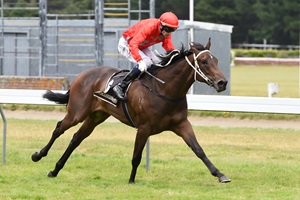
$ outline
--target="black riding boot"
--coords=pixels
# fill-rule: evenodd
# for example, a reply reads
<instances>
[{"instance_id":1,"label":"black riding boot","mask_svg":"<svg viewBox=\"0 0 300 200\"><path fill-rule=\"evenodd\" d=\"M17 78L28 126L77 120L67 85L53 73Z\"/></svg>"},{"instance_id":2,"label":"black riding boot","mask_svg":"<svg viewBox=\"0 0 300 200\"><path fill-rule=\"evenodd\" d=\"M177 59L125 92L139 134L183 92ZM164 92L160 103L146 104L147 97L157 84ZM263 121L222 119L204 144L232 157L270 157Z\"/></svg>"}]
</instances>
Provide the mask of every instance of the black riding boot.
<instances>
[{"instance_id":1,"label":"black riding boot","mask_svg":"<svg viewBox=\"0 0 300 200\"><path fill-rule=\"evenodd\" d=\"M138 68L138 65L136 65L124 78L121 83L117 84L113 89L113 90L119 99L123 100L125 96L124 91L127 86L128 86L131 81L138 77L141 72Z\"/></svg>"}]
</instances>

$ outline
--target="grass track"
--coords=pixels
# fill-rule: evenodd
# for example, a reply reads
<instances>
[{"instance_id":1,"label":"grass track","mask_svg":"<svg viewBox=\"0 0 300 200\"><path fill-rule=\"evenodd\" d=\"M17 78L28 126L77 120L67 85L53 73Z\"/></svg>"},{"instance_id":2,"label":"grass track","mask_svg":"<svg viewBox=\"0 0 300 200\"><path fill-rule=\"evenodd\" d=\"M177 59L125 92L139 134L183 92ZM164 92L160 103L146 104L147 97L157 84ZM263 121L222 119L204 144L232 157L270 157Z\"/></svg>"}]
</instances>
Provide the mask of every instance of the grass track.
<instances>
[{"instance_id":1,"label":"grass track","mask_svg":"<svg viewBox=\"0 0 300 200\"><path fill-rule=\"evenodd\" d=\"M31 154L44 146L48 141L57 121L27 120L8 119L9 128L7 150L7 164L0 167L0 199L122 199L231 199L298 199L300 194L299 176L300 170L300 141L299 132L292 130L275 129L241 128L194 127L198 139L208 156L216 166L233 181L228 184L220 184L208 171L181 139L171 132L167 132L151 137L151 173L145 173L145 159L143 159L136 177L136 184L132 185L127 184L131 167L131 159L135 134L135 130L119 123L105 123L97 127L93 134L82 143L74 152L57 178L47 178L46 174L51 170L64 151L77 127L73 128L60 137L53 146L47 157L37 163L33 163L30 158Z\"/></svg>"},{"instance_id":2,"label":"grass track","mask_svg":"<svg viewBox=\"0 0 300 200\"><path fill-rule=\"evenodd\" d=\"M299 79L299 66L236 66L231 68L231 78L230 82L231 88L231 95L236 96L260 96L264 97L268 96L267 89L267 84L270 82L279 83L279 93L273 96L276 97L300 98Z\"/></svg>"}]
</instances>

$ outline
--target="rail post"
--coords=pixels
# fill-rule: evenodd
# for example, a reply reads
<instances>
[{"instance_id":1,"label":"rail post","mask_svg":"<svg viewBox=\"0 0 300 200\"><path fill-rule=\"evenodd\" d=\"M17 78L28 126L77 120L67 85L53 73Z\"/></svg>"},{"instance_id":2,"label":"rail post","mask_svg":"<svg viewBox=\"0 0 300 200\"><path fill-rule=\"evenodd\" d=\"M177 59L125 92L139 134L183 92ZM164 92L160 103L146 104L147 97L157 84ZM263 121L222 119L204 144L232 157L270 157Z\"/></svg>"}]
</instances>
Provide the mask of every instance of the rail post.
<instances>
[{"instance_id":1,"label":"rail post","mask_svg":"<svg viewBox=\"0 0 300 200\"><path fill-rule=\"evenodd\" d=\"M96 66L101 66L103 63L103 41L104 33L103 29L104 17L104 0L95 0L95 58Z\"/></svg>"},{"instance_id":2,"label":"rail post","mask_svg":"<svg viewBox=\"0 0 300 200\"><path fill-rule=\"evenodd\" d=\"M41 77L45 75L45 60L46 54L47 36L47 14L47 0L39 0L39 16L40 24L39 22L40 28L40 33L39 37L41 46L40 47L40 52L39 69L39 77Z\"/></svg>"}]
</instances>

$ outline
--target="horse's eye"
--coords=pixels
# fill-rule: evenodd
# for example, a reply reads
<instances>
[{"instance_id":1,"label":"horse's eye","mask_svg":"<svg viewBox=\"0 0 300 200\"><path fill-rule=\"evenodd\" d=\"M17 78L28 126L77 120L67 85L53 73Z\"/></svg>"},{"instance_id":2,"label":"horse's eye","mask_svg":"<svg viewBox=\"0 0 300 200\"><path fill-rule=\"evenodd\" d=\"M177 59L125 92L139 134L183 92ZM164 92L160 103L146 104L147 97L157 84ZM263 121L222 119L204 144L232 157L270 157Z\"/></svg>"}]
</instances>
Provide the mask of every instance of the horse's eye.
<instances>
[{"instance_id":1,"label":"horse's eye","mask_svg":"<svg viewBox=\"0 0 300 200\"><path fill-rule=\"evenodd\" d=\"M207 60L203 59L201 59L201 63L204 65L207 64Z\"/></svg>"}]
</instances>

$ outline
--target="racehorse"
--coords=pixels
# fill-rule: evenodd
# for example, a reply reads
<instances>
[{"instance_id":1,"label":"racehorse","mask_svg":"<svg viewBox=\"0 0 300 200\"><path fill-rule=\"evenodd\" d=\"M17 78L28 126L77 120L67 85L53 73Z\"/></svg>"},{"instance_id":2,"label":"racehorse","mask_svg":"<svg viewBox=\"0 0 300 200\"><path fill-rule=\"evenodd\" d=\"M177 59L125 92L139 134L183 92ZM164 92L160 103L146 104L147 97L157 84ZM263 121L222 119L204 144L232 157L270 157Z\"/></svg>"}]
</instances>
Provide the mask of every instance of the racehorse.
<instances>
[{"instance_id":1,"label":"racehorse","mask_svg":"<svg viewBox=\"0 0 300 200\"><path fill-rule=\"evenodd\" d=\"M185 50L183 46L176 56L171 61L169 57L162 58L162 63L167 63L168 66L162 67L158 67L152 70L152 75L145 73L133 82L128 90L126 104L131 121L124 113L121 104L114 106L92 95L99 89L104 91L108 80L113 74L120 70L104 66L87 70L79 74L74 80L68 92L64 94L47 91L43 97L59 104L67 104L67 112L63 120L58 122L47 145L38 152L32 153L32 160L36 162L45 157L56 139L71 127L83 122L79 130L75 133L66 150L55 166L54 170L48 173L48 177L56 177L65 164L70 155L81 142L91 134L96 126L103 122L111 115L125 124L131 126L135 126L137 130L132 161L132 168L129 180L129 183L134 183L137 169L141 161L143 149L149 136L157 134L167 130L172 131L183 139L196 155L206 166L212 175L218 178L219 182L225 183L232 181L218 170L211 162L198 142L196 138L191 124L187 118L187 102L186 95L192 84L196 81L202 82L212 87L218 92L226 90L227 81L223 74L218 67L218 60L210 51L211 42L210 37L205 47L200 44L190 43L190 50Z\"/></svg>"}]
</instances>

